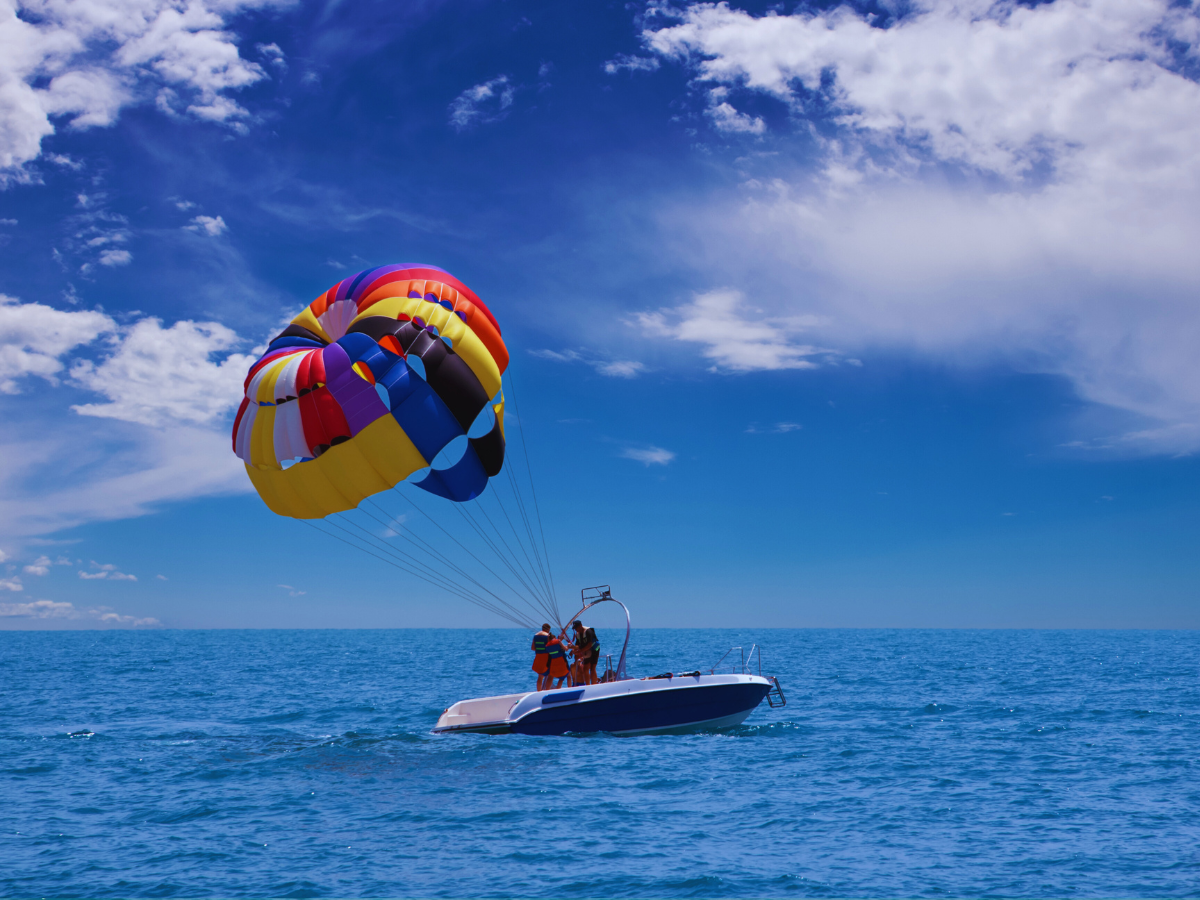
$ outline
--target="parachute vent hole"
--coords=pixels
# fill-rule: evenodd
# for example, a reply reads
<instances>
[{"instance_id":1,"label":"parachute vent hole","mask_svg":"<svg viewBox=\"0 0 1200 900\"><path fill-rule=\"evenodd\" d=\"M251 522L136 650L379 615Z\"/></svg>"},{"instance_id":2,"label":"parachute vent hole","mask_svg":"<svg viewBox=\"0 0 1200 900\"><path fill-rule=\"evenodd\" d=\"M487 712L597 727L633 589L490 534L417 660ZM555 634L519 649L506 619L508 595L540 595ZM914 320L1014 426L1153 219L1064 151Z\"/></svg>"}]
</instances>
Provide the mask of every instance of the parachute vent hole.
<instances>
[{"instance_id":1,"label":"parachute vent hole","mask_svg":"<svg viewBox=\"0 0 1200 900\"><path fill-rule=\"evenodd\" d=\"M480 438L488 434L493 428L495 424L496 415L491 405L487 403L471 425L468 434L468 438Z\"/></svg>"},{"instance_id":2,"label":"parachute vent hole","mask_svg":"<svg viewBox=\"0 0 1200 900\"><path fill-rule=\"evenodd\" d=\"M330 446L335 446L346 442L350 440L350 436L343 435L339 435L331 439Z\"/></svg>"},{"instance_id":3,"label":"parachute vent hole","mask_svg":"<svg viewBox=\"0 0 1200 900\"><path fill-rule=\"evenodd\" d=\"M446 444L431 462L431 467L435 470L443 470L451 468L461 460L470 446L466 435L459 435Z\"/></svg>"}]
</instances>

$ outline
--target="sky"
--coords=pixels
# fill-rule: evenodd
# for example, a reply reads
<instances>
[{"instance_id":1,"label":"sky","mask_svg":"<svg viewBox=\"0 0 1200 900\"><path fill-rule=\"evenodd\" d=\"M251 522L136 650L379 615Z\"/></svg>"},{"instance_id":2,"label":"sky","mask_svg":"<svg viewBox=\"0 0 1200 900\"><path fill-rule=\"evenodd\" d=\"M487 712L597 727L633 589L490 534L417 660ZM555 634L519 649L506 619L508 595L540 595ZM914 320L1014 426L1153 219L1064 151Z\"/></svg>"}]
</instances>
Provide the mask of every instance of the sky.
<instances>
[{"instance_id":1,"label":"sky","mask_svg":"<svg viewBox=\"0 0 1200 900\"><path fill-rule=\"evenodd\" d=\"M1200 7L1158 0L934 1L860 3L273 2L269 0L6 0L0 14L0 629L505 626L505 621L265 508L228 441L247 366L291 317L334 282L369 266L415 261L443 267L470 286L496 314L511 354L512 434L523 433L560 604L570 607L582 587L605 583L630 606L635 626L1200 628L1200 83Z\"/></svg>"}]
</instances>

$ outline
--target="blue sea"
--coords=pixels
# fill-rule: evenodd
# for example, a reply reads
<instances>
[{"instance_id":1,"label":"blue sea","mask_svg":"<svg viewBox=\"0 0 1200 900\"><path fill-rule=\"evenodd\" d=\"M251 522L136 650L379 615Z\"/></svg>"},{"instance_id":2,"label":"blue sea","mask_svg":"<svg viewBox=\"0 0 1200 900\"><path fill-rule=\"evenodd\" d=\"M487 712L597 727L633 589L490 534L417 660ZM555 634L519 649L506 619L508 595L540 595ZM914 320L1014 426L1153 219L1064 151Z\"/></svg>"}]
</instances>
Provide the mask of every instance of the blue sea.
<instances>
[{"instance_id":1,"label":"blue sea","mask_svg":"<svg viewBox=\"0 0 1200 900\"><path fill-rule=\"evenodd\" d=\"M765 670L778 675L789 701L783 709L759 708L743 726L713 734L644 737L432 735L437 715L458 699L532 689L528 633L496 630L0 632L0 897L203 897L1200 897L1200 632L853 630L635 630L629 669L634 676L711 666L730 645L762 644Z\"/></svg>"}]
</instances>

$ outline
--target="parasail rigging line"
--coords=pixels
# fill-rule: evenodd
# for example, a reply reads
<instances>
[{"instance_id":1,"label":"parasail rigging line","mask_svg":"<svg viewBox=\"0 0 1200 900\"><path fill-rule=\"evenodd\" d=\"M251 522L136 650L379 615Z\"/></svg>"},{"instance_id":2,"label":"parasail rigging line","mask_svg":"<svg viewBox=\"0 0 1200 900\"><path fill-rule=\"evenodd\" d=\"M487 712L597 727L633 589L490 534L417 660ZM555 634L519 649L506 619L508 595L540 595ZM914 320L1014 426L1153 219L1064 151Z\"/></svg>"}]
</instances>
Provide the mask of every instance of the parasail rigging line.
<instances>
[{"instance_id":1,"label":"parasail rigging line","mask_svg":"<svg viewBox=\"0 0 1200 900\"><path fill-rule=\"evenodd\" d=\"M508 374L509 388L513 398L514 413L521 436L522 449L530 485L530 490L546 560L551 585L552 597L556 594L552 570L550 566L548 547L546 543L545 534L534 484L523 424L520 415L515 389L515 382L511 370Z\"/></svg>"},{"instance_id":2,"label":"parasail rigging line","mask_svg":"<svg viewBox=\"0 0 1200 900\"><path fill-rule=\"evenodd\" d=\"M360 538L343 528L335 521L330 518L325 520L345 533L362 541L368 547L375 550L381 550L406 565L424 572L423 579L482 607L513 620L513 616L522 616L521 612L500 599L500 603L509 611L507 614L493 603L461 584L457 584L443 573L424 563L402 554L387 544L380 538L347 517L343 516L345 522L362 532L371 540L378 543L373 544Z\"/></svg>"},{"instance_id":3,"label":"parasail rigging line","mask_svg":"<svg viewBox=\"0 0 1200 900\"><path fill-rule=\"evenodd\" d=\"M392 515L368 497L367 502L391 521L386 522L372 515L360 505L359 509L366 515L381 525L392 530L402 539L432 556L463 579L472 583L480 590L494 598L497 602L515 609L512 605L474 577L450 558L444 555L396 517ZM520 601L530 607L537 616L545 612L537 607L526 597L489 569L488 570L498 581L515 594ZM406 535L396 529L403 529L410 534Z\"/></svg>"},{"instance_id":4,"label":"parasail rigging line","mask_svg":"<svg viewBox=\"0 0 1200 900\"><path fill-rule=\"evenodd\" d=\"M399 486L394 486L393 490L399 497L459 547L474 561L527 605L534 609L538 616L546 616L547 610L545 602L514 567L509 561L480 530L475 523L468 521L469 525L475 530L478 537L497 557L509 570L526 591L519 590L498 573L477 554L418 503L414 497L400 491ZM463 505L455 504L453 508L462 513ZM420 540L424 541L409 527L409 531Z\"/></svg>"},{"instance_id":5,"label":"parasail rigging line","mask_svg":"<svg viewBox=\"0 0 1200 900\"><path fill-rule=\"evenodd\" d=\"M521 593L511 586L456 537L431 516L412 498L400 492L399 487L393 487L393 491L449 538L499 581L520 597ZM493 548L503 562L508 562ZM528 586L522 579L522 584L528 591ZM544 613L544 610L540 610L539 615ZM455 506L456 510L462 508ZM481 539L487 539L481 535ZM518 573L518 580L521 580Z\"/></svg>"},{"instance_id":6,"label":"parasail rigging line","mask_svg":"<svg viewBox=\"0 0 1200 900\"><path fill-rule=\"evenodd\" d=\"M514 479L511 468L506 473L514 493L518 513L525 528L538 570L541 576L540 581L547 595L557 608L543 562L537 551L537 546L518 486ZM525 550L524 546L511 517L505 507L498 490L496 496L497 504L512 530L517 543ZM526 557L532 568L533 564L526 552Z\"/></svg>"},{"instance_id":7,"label":"parasail rigging line","mask_svg":"<svg viewBox=\"0 0 1200 900\"><path fill-rule=\"evenodd\" d=\"M523 628L530 628L534 627L527 621L519 619L501 609L497 609L471 596L438 583L425 576L376 553L359 543L338 536L319 527L310 520L300 520L324 536L335 539L371 556L408 574L414 576L446 591L476 604L506 619Z\"/></svg>"},{"instance_id":8,"label":"parasail rigging line","mask_svg":"<svg viewBox=\"0 0 1200 900\"><path fill-rule=\"evenodd\" d=\"M509 556L502 552L496 544L477 521L471 511L466 509L461 504L454 507L457 511L485 544L521 583L531 595L538 598L539 602L544 602L535 587L530 584L526 574L519 569L520 562L509 550ZM483 512L482 507L479 512Z\"/></svg>"},{"instance_id":9,"label":"parasail rigging line","mask_svg":"<svg viewBox=\"0 0 1200 900\"><path fill-rule=\"evenodd\" d=\"M465 587L456 583L434 568L400 553L357 523L344 516L343 521L364 533L369 540L365 540L348 531L331 518L325 520L351 537L363 542L371 550L380 550L407 566L416 568L418 572L423 571L425 580L494 611L498 611L494 604ZM510 608L513 613L519 612Z\"/></svg>"},{"instance_id":10,"label":"parasail rigging line","mask_svg":"<svg viewBox=\"0 0 1200 900\"><path fill-rule=\"evenodd\" d=\"M538 580L535 565L523 543L497 491L495 495L496 502L511 530L516 544L521 551L529 565L529 573L531 580L537 582L545 597L552 603L553 599L550 594L548 585L544 579ZM492 521L485 508L480 504L479 510L499 535L499 528ZM507 548L507 540L504 544Z\"/></svg>"}]
</instances>

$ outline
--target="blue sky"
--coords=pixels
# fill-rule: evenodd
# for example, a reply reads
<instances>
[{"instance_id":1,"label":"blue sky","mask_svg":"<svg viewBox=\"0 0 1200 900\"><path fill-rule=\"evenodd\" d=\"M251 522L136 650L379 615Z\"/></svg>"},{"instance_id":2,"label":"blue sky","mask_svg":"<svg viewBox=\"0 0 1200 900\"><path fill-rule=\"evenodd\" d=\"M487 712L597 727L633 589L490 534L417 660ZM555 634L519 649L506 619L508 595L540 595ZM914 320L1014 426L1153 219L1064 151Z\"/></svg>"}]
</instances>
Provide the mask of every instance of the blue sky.
<instances>
[{"instance_id":1,"label":"blue sky","mask_svg":"<svg viewBox=\"0 0 1200 900\"><path fill-rule=\"evenodd\" d=\"M193 2L48 0L0 21L7 58L0 88L0 410L0 627L378 627L503 624L501 620L269 512L253 492L227 438L248 362L289 317L336 280L370 265L419 260L449 269L484 299L504 328L562 605L582 586L609 581L644 625L1047 627L1197 627L1200 334L1200 18L1188 4L1058 1L1028 6L952 0L886 5Z\"/></svg>"}]
</instances>

